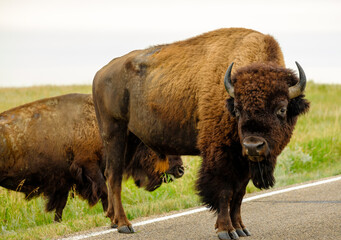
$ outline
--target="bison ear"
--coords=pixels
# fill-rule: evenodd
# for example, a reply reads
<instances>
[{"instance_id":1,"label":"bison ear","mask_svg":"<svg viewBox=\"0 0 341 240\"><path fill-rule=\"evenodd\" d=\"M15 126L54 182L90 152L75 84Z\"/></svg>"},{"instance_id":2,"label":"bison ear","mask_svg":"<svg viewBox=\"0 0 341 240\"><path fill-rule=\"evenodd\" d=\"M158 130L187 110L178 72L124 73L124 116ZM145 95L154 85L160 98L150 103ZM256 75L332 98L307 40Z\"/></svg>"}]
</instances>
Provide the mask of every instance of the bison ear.
<instances>
[{"instance_id":1,"label":"bison ear","mask_svg":"<svg viewBox=\"0 0 341 240\"><path fill-rule=\"evenodd\" d=\"M235 117L236 116L235 113L234 102L234 98L230 98L226 100L226 106L231 115Z\"/></svg>"},{"instance_id":2,"label":"bison ear","mask_svg":"<svg viewBox=\"0 0 341 240\"><path fill-rule=\"evenodd\" d=\"M295 117L301 114L308 112L310 104L310 103L308 100L304 99L304 95L302 95L290 100L288 107L288 116L291 117Z\"/></svg>"}]
</instances>

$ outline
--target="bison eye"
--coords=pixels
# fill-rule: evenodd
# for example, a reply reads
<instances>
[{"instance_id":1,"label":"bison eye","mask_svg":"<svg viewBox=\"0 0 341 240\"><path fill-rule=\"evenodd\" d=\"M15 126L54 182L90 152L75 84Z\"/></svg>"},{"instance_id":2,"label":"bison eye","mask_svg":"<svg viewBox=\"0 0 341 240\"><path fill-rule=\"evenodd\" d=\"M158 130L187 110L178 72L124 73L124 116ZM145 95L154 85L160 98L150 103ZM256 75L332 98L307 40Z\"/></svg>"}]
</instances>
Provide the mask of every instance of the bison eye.
<instances>
[{"instance_id":1,"label":"bison eye","mask_svg":"<svg viewBox=\"0 0 341 240\"><path fill-rule=\"evenodd\" d=\"M286 107L282 107L277 111L276 115L282 118L285 118L287 110L287 108Z\"/></svg>"}]
</instances>

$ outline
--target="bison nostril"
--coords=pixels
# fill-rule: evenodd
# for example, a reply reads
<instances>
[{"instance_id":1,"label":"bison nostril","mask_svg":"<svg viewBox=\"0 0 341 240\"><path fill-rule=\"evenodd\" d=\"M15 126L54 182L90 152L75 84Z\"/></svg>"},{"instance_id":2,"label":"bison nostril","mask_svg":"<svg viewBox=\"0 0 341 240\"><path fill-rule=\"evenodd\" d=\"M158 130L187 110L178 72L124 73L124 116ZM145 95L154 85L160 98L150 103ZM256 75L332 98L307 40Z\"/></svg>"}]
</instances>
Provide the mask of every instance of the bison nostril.
<instances>
[{"instance_id":1,"label":"bison nostril","mask_svg":"<svg viewBox=\"0 0 341 240\"><path fill-rule=\"evenodd\" d=\"M182 167L178 167L177 172L177 176L176 177L178 178L183 176L184 174L184 168L181 166Z\"/></svg>"},{"instance_id":2,"label":"bison nostril","mask_svg":"<svg viewBox=\"0 0 341 240\"><path fill-rule=\"evenodd\" d=\"M257 151L259 151L263 149L265 145L265 142L260 142L256 147Z\"/></svg>"}]
</instances>

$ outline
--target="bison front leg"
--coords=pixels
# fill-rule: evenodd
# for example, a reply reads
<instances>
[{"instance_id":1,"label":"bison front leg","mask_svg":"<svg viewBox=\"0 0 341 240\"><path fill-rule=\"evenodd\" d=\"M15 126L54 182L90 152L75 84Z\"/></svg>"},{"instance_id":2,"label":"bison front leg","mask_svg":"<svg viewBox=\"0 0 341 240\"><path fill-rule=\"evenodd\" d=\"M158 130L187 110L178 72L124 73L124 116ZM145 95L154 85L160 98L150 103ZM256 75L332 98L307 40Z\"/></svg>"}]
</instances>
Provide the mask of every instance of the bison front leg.
<instances>
[{"instance_id":1,"label":"bison front leg","mask_svg":"<svg viewBox=\"0 0 341 240\"><path fill-rule=\"evenodd\" d=\"M242 237L251 236L250 232L249 232L245 226L242 221L241 214L241 208L242 200L245 194L247 185L249 180L248 180L243 184L242 184L240 189L235 189L230 206L230 215L232 222L233 227L235 228L238 235L238 236Z\"/></svg>"},{"instance_id":2,"label":"bison front leg","mask_svg":"<svg viewBox=\"0 0 341 240\"><path fill-rule=\"evenodd\" d=\"M233 227L231 219L229 209L230 211L230 206L233 194L232 190L223 190L219 195L219 207L217 219L215 226L219 239L225 240L230 239L237 239L239 238L237 233L234 227Z\"/></svg>"},{"instance_id":3,"label":"bison front leg","mask_svg":"<svg viewBox=\"0 0 341 240\"><path fill-rule=\"evenodd\" d=\"M51 210L55 209L55 214L54 221L57 222L61 222L62 220L62 215L64 208L65 208L68 197L68 194L71 187L69 186L65 186L65 189L61 191L58 190L52 194L48 196L48 201L46 205L46 211L53 211Z\"/></svg>"}]
</instances>

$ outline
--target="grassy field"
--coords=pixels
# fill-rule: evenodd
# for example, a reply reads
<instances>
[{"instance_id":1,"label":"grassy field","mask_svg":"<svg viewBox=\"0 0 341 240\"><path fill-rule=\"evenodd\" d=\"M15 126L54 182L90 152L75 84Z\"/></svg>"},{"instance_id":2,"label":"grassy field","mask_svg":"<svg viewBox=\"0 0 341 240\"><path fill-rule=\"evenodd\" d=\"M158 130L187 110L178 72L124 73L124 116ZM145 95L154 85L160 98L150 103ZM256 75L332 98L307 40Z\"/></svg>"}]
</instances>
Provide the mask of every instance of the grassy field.
<instances>
[{"instance_id":1,"label":"grassy field","mask_svg":"<svg viewBox=\"0 0 341 240\"><path fill-rule=\"evenodd\" d=\"M292 139L290 143L279 157L275 173L277 182L275 186L282 186L314 179L341 174L341 85L320 85L309 82L306 91L307 98L311 101L311 108L309 113L299 119ZM53 223L54 213L44 213L44 199L40 197L28 202L24 200L23 194L10 191L0 187L0 239L48 239L74 232L100 226L109 226L109 220L105 218L100 203L90 209L86 203L77 197L69 199L63 214L63 223ZM173 183L165 184L155 191L151 193L135 187L134 183L130 180L124 183L122 196L125 210L129 219L201 205L198 198L195 194L194 185L197 171L201 161L199 157L187 157L183 158L186 170L184 177ZM91 93L91 86L43 86L28 88L0 88L0 112L18 105L46 97L59 95L74 92ZM255 187L251 183L248 187L248 192L256 191Z\"/></svg>"}]
</instances>

